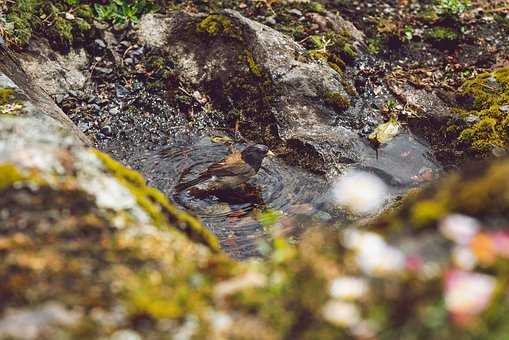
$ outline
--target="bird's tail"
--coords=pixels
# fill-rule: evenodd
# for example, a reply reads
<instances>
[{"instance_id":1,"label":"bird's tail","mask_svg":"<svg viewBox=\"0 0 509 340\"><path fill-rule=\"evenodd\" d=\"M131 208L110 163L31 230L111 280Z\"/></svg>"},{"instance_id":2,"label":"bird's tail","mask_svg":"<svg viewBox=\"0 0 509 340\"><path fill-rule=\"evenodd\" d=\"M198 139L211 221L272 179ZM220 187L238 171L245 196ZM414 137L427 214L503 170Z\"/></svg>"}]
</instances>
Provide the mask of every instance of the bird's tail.
<instances>
[{"instance_id":1,"label":"bird's tail","mask_svg":"<svg viewBox=\"0 0 509 340\"><path fill-rule=\"evenodd\" d=\"M207 178L205 177L198 177L198 178L191 180L187 182L181 183L175 186L175 191L178 192L185 190L193 186L202 182Z\"/></svg>"}]
</instances>

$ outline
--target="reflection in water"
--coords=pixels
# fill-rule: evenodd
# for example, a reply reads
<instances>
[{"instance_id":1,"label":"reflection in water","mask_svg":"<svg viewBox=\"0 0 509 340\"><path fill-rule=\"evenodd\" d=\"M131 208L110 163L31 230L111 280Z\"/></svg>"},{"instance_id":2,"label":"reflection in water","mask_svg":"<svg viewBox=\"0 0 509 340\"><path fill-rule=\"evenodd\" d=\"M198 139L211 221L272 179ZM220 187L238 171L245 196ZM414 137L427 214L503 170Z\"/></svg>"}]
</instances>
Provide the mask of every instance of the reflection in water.
<instances>
[{"instance_id":1,"label":"reflection in water","mask_svg":"<svg viewBox=\"0 0 509 340\"><path fill-rule=\"evenodd\" d=\"M197 215L212 232L217 236L225 250L233 256L240 259L258 255L257 248L258 241L266 236L260 218L260 212L268 209L278 211L287 216L293 216L301 214L317 216L322 220L332 218L336 221L345 222L346 218L345 213L332 204L330 187L325 178L310 173L302 169L289 166L279 159L267 157L257 175L248 182L249 186L257 189L260 194L260 200L223 199L210 195L197 197L188 190L176 193L174 188L177 183L195 178L213 163L219 161L235 150L242 150L246 144L232 142L227 139L216 139L208 137L191 137L155 152L145 159L142 171L149 180L150 184L161 190L183 208ZM349 167L377 175L388 187L388 195L385 202L402 193L408 188L428 181L440 170L430 155L426 146L410 135L402 133L380 149L378 158L368 157L362 161L363 166L353 165Z\"/></svg>"}]
</instances>

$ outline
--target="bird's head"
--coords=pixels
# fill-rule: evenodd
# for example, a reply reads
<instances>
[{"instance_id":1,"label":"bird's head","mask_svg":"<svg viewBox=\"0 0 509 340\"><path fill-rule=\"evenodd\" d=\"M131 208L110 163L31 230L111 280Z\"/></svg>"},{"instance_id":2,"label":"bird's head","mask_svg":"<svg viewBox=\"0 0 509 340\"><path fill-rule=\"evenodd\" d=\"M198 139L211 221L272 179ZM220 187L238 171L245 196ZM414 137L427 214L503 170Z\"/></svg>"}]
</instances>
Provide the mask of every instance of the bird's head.
<instances>
[{"instance_id":1,"label":"bird's head","mask_svg":"<svg viewBox=\"0 0 509 340\"><path fill-rule=\"evenodd\" d=\"M260 144L256 144L246 147L241 153L242 159L247 163L257 170L261 167L261 164L264 158L268 155L274 155L267 146Z\"/></svg>"}]
</instances>

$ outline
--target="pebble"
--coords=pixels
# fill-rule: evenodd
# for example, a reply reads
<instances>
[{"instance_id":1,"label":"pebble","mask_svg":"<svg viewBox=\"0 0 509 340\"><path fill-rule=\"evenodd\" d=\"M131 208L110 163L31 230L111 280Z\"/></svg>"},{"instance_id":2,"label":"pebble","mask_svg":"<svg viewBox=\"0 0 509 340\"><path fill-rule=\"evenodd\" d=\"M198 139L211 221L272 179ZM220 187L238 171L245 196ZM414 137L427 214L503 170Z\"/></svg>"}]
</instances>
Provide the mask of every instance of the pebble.
<instances>
[{"instance_id":1,"label":"pebble","mask_svg":"<svg viewBox=\"0 0 509 340\"><path fill-rule=\"evenodd\" d=\"M112 108L108 111L111 115L117 115L120 111L121 110L117 107L114 107Z\"/></svg>"},{"instance_id":2,"label":"pebble","mask_svg":"<svg viewBox=\"0 0 509 340\"><path fill-rule=\"evenodd\" d=\"M100 39L97 39L94 41L97 46L104 49L105 48L107 47L105 42L104 41Z\"/></svg>"},{"instance_id":3,"label":"pebble","mask_svg":"<svg viewBox=\"0 0 509 340\"><path fill-rule=\"evenodd\" d=\"M129 51L129 54L135 56L140 56L144 54L144 50L143 45L142 47L136 48Z\"/></svg>"},{"instance_id":4,"label":"pebble","mask_svg":"<svg viewBox=\"0 0 509 340\"><path fill-rule=\"evenodd\" d=\"M276 25L277 23L277 22L274 16L268 16L270 17L266 17L265 22L269 25Z\"/></svg>"},{"instance_id":5,"label":"pebble","mask_svg":"<svg viewBox=\"0 0 509 340\"><path fill-rule=\"evenodd\" d=\"M115 89L116 95L118 98L122 98L128 95L129 93L129 92L124 86L117 84L115 84Z\"/></svg>"},{"instance_id":6,"label":"pebble","mask_svg":"<svg viewBox=\"0 0 509 340\"><path fill-rule=\"evenodd\" d=\"M333 218L329 213L322 211L318 211L312 216L315 218L319 220L324 222L328 222L332 220Z\"/></svg>"},{"instance_id":7,"label":"pebble","mask_svg":"<svg viewBox=\"0 0 509 340\"><path fill-rule=\"evenodd\" d=\"M470 114L464 118L464 121L471 124L471 123L475 123L475 122L479 121L479 117L473 114Z\"/></svg>"},{"instance_id":8,"label":"pebble","mask_svg":"<svg viewBox=\"0 0 509 340\"><path fill-rule=\"evenodd\" d=\"M289 12L287 13L293 14L300 17L304 14L299 10L297 9L291 9L287 11Z\"/></svg>"},{"instance_id":9,"label":"pebble","mask_svg":"<svg viewBox=\"0 0 509 340\"><path fill-rule=\"evenodd\" d=\"M98 140L103 140L107 139L107 136L100 132L96 134L97 141Z\"/></svg>"},{"instance_id":10,"label":"pebble","mask_svg":"<svg viewBox=\"0 0 509 340\"><path fill-rule=\"evenodd\" d=\"M96 67L95 70L100 73L107 74L113 73L111 72L114 71L110 68L100 67Z\"/></svg>"},{"instance_id":11,"label":"pebble","mask_svg":"<svg viewBox=\"0 0 509 340\"><path fill-rule=\"evenodd\" d=\"M81 121L78 123L78 127L82 132L86 132L90 129L91 125L90 122L86 122Z\"/></svg>"},{"instance_id":12,"label":"pebble","mask_svg":"<svg viewBox=\"0 0 509 340\"><path fill-rule=\"evenodd\" d=\"M102 133L107 136L111 136L113 131L112 127L110 125L106 125L102 127L101 130Z\"/></svg>"},{"instance_id":13,"label":"pebble","mask_svg":"<svg viewBox=\"0 0 509 340\"><path fill-rule=\"evenodd\" d=\"M57 104L61 104L68 96L67 94L59 94L55 96L55 101Z\"/></svg>"}]
</instances>

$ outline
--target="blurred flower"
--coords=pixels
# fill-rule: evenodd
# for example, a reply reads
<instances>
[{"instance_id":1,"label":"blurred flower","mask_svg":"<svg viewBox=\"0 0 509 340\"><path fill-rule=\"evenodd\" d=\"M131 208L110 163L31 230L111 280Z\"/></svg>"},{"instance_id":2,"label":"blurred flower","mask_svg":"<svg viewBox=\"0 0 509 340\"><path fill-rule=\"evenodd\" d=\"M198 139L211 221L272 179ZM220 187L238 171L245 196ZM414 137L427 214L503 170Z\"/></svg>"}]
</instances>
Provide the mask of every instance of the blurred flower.
<instances>
[{"instance_id":1,"label":"blurred flower","mask_svg":"<svg viewBox=\"0 0 509 340\"><path fill-rule=\"evenodd\" d=\"M466 245L475 235L480 229L479 222L475 219L465 215L457 214L453 214L447 216L441 221L439 226L440 230L445 237L459 244Z\"/></svg>"},{"instance_id":2,"label":"blurred flower","mask_svg":"<svg viewBox=\"0 0 509 340\"><path fill-rule=\"evenodd\" d=\"M408 256L406 257L405 264L407 270L417 273L421 271L423 267L423 261L422 257L416 254L412 254L414 255Z\"/></svg>"},{"instance_id":3,"label":"blurred flower","mask_svg":"<svg viewBox=\"0 0 509 340\"><path fill-rule=\"evenodd\" d=\"M330 300L323 306L322 310L322 314L323 318L334 325L341 327L349 327L355 325L361 321L361 315L358 306L352 303L334 300Z\"/></svg>"},{"instance_id":4,"label":"blurred flower","mask_svg":"<svg viewBox=\"0 0 509 340\"><path fill-rule=\"evenodd\" d=\"M215 338L225 338L225 334L230 328L234 323L233 318L228 314L224 312L218 311L210 311L209 318L211 327L211 331L213 332Z\"/></svg>"},{"instance_id":5,"label":"blurred flower","mask_svg":"<svg viewBox=\"0 0 509 340\"><path fill-rule=\"evenodd\" d=\"M344 240L345 246L356 251L356 260L357 264L364 273L376 276L387 276L402 272L405 268L406 264L406 260L404 254L398 249L387 244L382 237L375 233L371 232L367 232L350 229L345 231L345 236Z\"/></svg>"},{"instance_id":6,"label":"blurred flower","mask_svg":"<svg viewBox=\"0 0 509 340\"><path fill-rule=\"evenodd\" d=\"M460 268L466 270L470 270L474 268L477 263L476 257L472 251L468 247L462 246L456 246L452 252L452 260L455 265Z\"/></svg>"},{"instance_id":7,"label":"blurred flower","mask_svg":"<svg viewBox=\"0 0 509 340\"><path fill-rule=\"evenodd\" d=\"M141 340L142 338L138 333L132 330L128 329L125 329L117 331L111 335L110 340Z\"/></svg>"},{"instance_id":8,"label":"blurred flower","mask_svg":"<svg viewBox=\"0 0 509 340\"><path fill-rule=\"evenodd\" d=\"M333 194L335 202L341 206L345 207L357 214L367 214L375 212L382 206L388 193L387 187L383 181L376 176L366 172L354 171L350 171L339 178L333 186Z\"/></svg>"},{"instance_id":9,"label":"blurred flower","mask_svg":"<svg viewBox=\"0 0 509 340\"><path fill-rule=\"evenodd\" d=\"M502 230L497 231L478 233L470 242L470 248L479 261L485 264L491 264L496 261L496 257L509 258L509 232Z\"/></svg>"},{"instance_id":10,"label":"blurred flower","mask_svg":"<svg viewBox=\"0 0 509 340\"><path fill-rule=\"evenodd\" d=\"M505 230L501 230L499 231L495 231L491 233L490 233L494 247L498 255L505 258L509 258L509 231Z\"/></svg>"},{"instance_id":11,"label":"blurred flower","mask_svg":"<svg viewBox=\"0 0 509 340\"><path fill-rule=\"evenodd\" d=\"M492 264L496 259L497 255L497 251L494 243L492 238L489 234L485 233L478 233L470 242L470 247L473 253L477 259L481 262L485 264Z\"/></svg>"},{"instance_id":12,"label":"blurred flower","mask_svg":"<svg viewBox=\"0 0 509 340\"><path fill-rule=\"evenodd\" d=\"M452 270L445 274L445 301L446 309L458 318L463 319L480 314L481 312L485 310L492 299L496 284L495 278L489 275L459 270Z\"/></svg>"},{"instance_id":13,"label":"blurred flower","mask_svg":"<svg viewBox=\"0 0 509 340\"><path fill-rule=\"evenodd\" d=\"M344 277L339 277L335 279L330 283L329 292L330 295L335 298L347 300L352 300L359 299L365 296L369 289L367 281L365 279L357 277L346 276Z\"/></svg>"}]
</instances>

